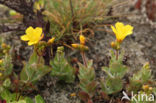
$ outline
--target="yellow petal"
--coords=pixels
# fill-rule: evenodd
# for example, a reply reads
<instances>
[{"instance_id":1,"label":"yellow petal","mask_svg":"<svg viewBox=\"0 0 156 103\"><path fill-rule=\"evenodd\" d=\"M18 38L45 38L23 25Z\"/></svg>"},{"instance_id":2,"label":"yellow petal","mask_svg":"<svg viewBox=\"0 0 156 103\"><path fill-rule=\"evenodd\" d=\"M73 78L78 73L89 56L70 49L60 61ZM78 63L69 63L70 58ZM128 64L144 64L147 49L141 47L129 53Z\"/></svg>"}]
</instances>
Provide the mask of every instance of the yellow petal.
<instances>
[{"instance_id":1,"label":"yellow petal","mask_svg":"<svg viewBox=\"0 0 156 103\"><path fill-rule=\"evenodd\" d=\"M121 32L123 29L124 28L124 24L120 22L117 22L115 25L117 32Z\"/></svg>"},{"instance_id":2,"label":"yellow petal","mask_svg":"<svg viewBox=\"0 0 156 103\"><path fill-rule=\"evenodd\" d=\"M29 37L26 35L24 35L20 37L22 39L20 40L27 41L29 40Z\"/></svg>"},{"instance_id":3,"label":"yellow petal","mask_svg":"<svg viewBox=\"0 0 156 103\"><path fill-rule=\"evenodd\" d=\"M118 41L122 41L120 40L125 37L122 36L124 35L123 32L124 24L120 22L117 22L115 25L117 34L116 32L116 38Z\"/></svg>"},{"instance_id":4,"label":"yellow petal","mask_svg":"<svg viewBox=\"0 0 156 103\"><path fill-rule=\"evenodd\" d=\"M120 41L124 40L127 36L132 34L133 32L133 27L129 25L128 25L124 26L124 28L122 30L122 35L121 33L120 37L117 38L121 40L118 41Z\"/></svg>"},{"instance_id":5,"label":"yellow petal","mask_svg":"<svg viewBox=\"0 0 156 103\"><path fill-rule=\"evenodd\" d=\"M28 44L30 46L37 43L39 41L29 41Z\"/></svg>"},{"instance_id":6,"label":"yellow petal","mask_svg":"<svg viewBox=\"0 0 156 103\"><path fill-rule=\"evenodd\" d=\"M35 29L31 26L29 26L26 30L26 34L29 35L27 34L32 34L32 33L34 30Z\"/></svg>"},{"instance_id":7,"label":"yellow petal","mask_svg":"<svg viewBox=\"0 0 156 103\"><path fill-rule=\"evenodd\" d=\"M124 28L125 32L124 32L126 36L129 35L131 35L133 32L133 27L130 25L126 25Z\"/></svg>"},{"instance_id":8,"label":"yellow petal","mask_svg":"<svg viewBox=\"0 0 156 103\"><path fill-rule=\"evenodd\" d=\"M39 36L39 38L42 34L42 28L38 27L36 27L35 30L35 35Z\"/></svg>"},{"instance_id":9,"label":"yellow petal","mask_svg":"<svg viewBox=\"0 0 156 103\"><path fill-rule=\"evenodd\" d=\"M115 27L111 25L111 27L113 31L115 34L116 36L117 32Z\"/></svg>"}]
</instances>

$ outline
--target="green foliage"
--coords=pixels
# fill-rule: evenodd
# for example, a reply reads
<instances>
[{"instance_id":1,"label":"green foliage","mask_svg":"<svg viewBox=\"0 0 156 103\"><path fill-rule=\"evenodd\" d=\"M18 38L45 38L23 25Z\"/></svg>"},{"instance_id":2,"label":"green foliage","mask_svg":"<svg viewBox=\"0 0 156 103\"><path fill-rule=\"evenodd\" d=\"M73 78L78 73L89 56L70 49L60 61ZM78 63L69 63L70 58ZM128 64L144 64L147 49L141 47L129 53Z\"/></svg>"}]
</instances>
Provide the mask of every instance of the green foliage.
<instances>
[{"instance_id":1,"label":"green foliage","mask_svg":"<svg viewBox=\"0 0 156 103\"><path fill-rule=\"evenodd\" d=\"M92 30L85 27L84 26L90 26L91 23L93 23L95 24L97 19L102 18L102 20L104 16L106 16L108 9L107 11L109 5L112 0L45 0L45 10L43 14L46 15L46 19L50 21L51 27L51 31L55 36L56 34L57 39L62 37L66 35L70 35L73 34L72 31L76 32L77 34L80 30L80 26L84 27L83 29L86 29L87 31Z\"/></svg>"},{"instance_id":2,"label":"green foliage","mask_svg":"<svg viewBox=\"0 0 156 103\"><path fill-rule=\"evenodd\" d=\"M96 86L97 84L95 80L95 72L93 66L92 68L93 62L91 59L89 62L88 60L87 67L84 65L80 63L79 64L79 72L78 76L80 81L80 87L82 91L86 93L91 97L92 97L95 92Z\"/></svg>"},{"instance_id":3,"label":"green foliage","mask_svg":"<svg viewBox=\"0 0 156 103\"><path fill-rule=\"evenodd\" d=\"M117 63L122 64L124 53L124 52L123 50L119 56L118 54L118 58L117 60L116 55L114 51L112 50L110 51L111 55L110 65L113 63Z\"/></svg>"},{"instance_id":4,"label":"green foliage","mask_svg":"<svg viewBox=\"0 0 156 103\"><path fill-rule=\"evenodd\" d=\"M11 83L10 78L6 78L4 82L3 81L3 85L5 88L9 88L11 85Z\"/></svg>"},{"instance_id":5,"label":"green foliage","mask_svg":"<svg viewBox=\"0 0 156 103\"><path fill-rule=\"evenodd\" d=\"M11 93L6 89L4 89L0 94L0 96L2 99L7 101L7 103L10 103L12 101L16 101L16 94L14 92L13 94Z\"/></svg>"},{"instance_id":6,"label":"green foliage","mask_svg":"<svg viewBox=\"0 0 156 103\"><path fill-rule=\"evenodd\" d=\"M101 81L101 84L102 90L104 93L111 94L119 92L123 87L123 82L121 78L116 78L108 77L103 81Z\"/></svg>"},{"instance_id":7,"label":"green foliage","mask_svg":"<svg viewBox=\"0 0 156 103\"><path fill-rule=\"evenodd\" d=\"M148 84L149 82L153 82L154 83L153 79L152 81L152 76L151 71L149 65L150 64L145 64L142 69L137 72L138 73L132 74L134 75L130 78L130 82L129 86L128 91L132 91L132 90L136 92L137 92L141 89L144 84Z\"/></svg>"},{"instance_id":8,"label":"green foliage","mask_svg":"<svg viewBox=\"0 0 156 103\"><path fill-rule=\"evenodd\" d=\"M6 89L5 89L0 93L0 97L4 100L6 100L7 103L34 103L32 99L28 97L24 97L19 95L19 93L11 93ZM45 103L43 99L40 95L36 95L38 96L35 96L35 103Z\"/></svg>"},{"instance_id":9,"label":"green foliage","mask_svg":"<svg viewBox=\"0 0 156 103\"><path fill-rule=\"evenodd\" d=\"M123 56L123 54L119 55L118 60L117 60L115 55L112 51L112 54L110 62L109 67L103 67L102 69L107 75L104 80L101 80L101 86L104 93L108 94L112 94L120 91L120 89L121 91L123 87L123 83L122 79L125 75L127 72L127 68L126 66L122 64Z\"/></svg>"},{"instance_id":10,"label":"green foliage","mask_svg":"<svg viewBox=\"0 0 156 103\"><path fill-rule=\"evenodd\" d=\"M20 74L20 78L22 82L27 83L27 82L34 83L36 82L49 72L50 72L50 68L48 66L44 65L44 61L42 57L37 55L35 51L30 58L28 63L27 64L25 63L23 68Z\"/></svg>"},{"instance_id":11,"label":"green foliage","mask_svg":"<svg viewBox=\"0 0 156 103\"><path fill-rule=\"evenodd\" d=\"M35 96L35 99L36 103L45 103L43 99L40 95L36 95L38 96Z\"/></svg>"},{"instance_id":12,"label":"green foliage","mask_svg":"<svg viewBox=\"0 0 156 103\"><path fill-rule=\"evenodd\" d=\"M54 76L58 77L60 81L61 80L62 80L66 82L66 83L70 83L74 82L75 78L75 70L68 62L65 58L64 53L64 47L59 47L58 46L56 55L53 60L50 61L51 67L52 65L52 70L51 75Z\"/></svg>"}]
</instances>

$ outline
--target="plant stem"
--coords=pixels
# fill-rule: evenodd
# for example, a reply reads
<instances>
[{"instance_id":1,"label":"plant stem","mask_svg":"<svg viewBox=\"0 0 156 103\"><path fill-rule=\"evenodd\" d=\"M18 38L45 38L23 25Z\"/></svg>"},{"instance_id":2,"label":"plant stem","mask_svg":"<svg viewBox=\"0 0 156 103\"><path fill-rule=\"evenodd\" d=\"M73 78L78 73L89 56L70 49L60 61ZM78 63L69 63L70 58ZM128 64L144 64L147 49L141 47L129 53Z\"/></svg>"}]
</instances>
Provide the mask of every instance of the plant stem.
<instances>
[{"instance_id":1,"label":"plant stem","mask_svg":"<svg viewBox=\"0 0 156 103\"><path fill-rule=\"evenodd\" d=\"M81 52L81 54L83 61L84 64L87 68L87 64L85 54L84 52Z\"/></svg>"},{"instance_id":2,"label":"plant stem","mask_svg":"<svg viewBox=\"0 0 156 103\"><path fill-rule=\"evenodd\" d=\"M118 60L118 56L119 52L120 51L116 50L116 60Z\"/></svg>"}]
</instances>

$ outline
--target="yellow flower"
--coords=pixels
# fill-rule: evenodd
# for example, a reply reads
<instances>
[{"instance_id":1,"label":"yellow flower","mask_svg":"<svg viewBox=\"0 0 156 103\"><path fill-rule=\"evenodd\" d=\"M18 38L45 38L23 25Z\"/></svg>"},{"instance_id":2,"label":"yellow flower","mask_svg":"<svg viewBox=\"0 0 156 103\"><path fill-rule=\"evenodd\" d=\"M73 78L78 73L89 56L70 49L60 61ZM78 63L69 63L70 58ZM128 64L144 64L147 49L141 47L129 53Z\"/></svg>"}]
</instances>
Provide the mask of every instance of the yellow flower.
<instances>
[{"instance_id":1,"label":"yellow flower","mask_svg":"<svg viewBox=\"0 0 156 103\"><path fill-rule=\"evenodd\" d=\"M126 36L131 35L133 32L133 27L130 25L124 25L123 23L119 22L118 21L115 25L115 26L116 27L112 26L111 27L116 36L116 38L119 43L123 41L124 40Z\"/></svg>"},{"instance_id":2,"label":"yellow flower","mask_svg":"<svg viewBox=\"0 0 156 103\"><path fill-rule=\"evenodd\" d=\"M26 34L22 36L21 35L21 40L26 41L28 41L28 45L31 45L36 44L43 38L44 34L41 33L43 32L42 28L38 27L37 26L34 30L34 28L30 26L30 28L29 26L26 30Z\"/></svg>"},{"instance_id":3,"label":"yellow flower","mask_svg":"<svg viewBox=\"0 0 156 103\"><path fill-rule=\"evenodd\" d=\"M48 40L48 44L52 44L54 42L55 38L56 37L52 37L52 38Z\"/></svg>"},{"instance_id":4,"label":"yellow flower","mask_svg":"<svg viewBox=\"0 0 156 103\"><path fill-rule=\"evenodd\" d=\"M82 35L81 34L79 38L80 40L80 44L84 44L83 45L85 44L85 40L86 40L84 36Z\"/></svg>"}]
</instances>

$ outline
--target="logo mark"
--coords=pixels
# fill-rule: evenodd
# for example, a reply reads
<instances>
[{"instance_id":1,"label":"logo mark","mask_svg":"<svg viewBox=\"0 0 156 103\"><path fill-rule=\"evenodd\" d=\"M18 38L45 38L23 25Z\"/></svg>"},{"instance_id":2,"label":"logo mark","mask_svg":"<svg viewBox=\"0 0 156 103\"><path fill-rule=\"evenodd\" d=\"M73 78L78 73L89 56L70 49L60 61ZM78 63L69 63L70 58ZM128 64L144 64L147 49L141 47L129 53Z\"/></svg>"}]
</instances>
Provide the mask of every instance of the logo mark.
<instances>
[{"instance_id":1,"label":"logo mark","mask_svg":"<svg viewBox=\"0 0 156 103\"><path fill-rule=\"evenodd\" d=\"M143 101L141 102L148 101L154 101L155 99L154 95L152 94L147 94L143 92L139 92L136 94L134 94L132 90L131 95L131 97L129 97L125 91L121 92L123 93L123 96L121 100L123 101L123 100L136 101L134 102Z\"/></svg>"},{"instance_id":2,"label":"logo mark","mask_svg":"<svg viewBox=\"0 0 156 103\"><path fill-rule=\"evenodd\" d=\"M123 101L125 99L130 101L131 100L128 95L127 95L125 91L122 92L124 96L123 96L121 100Z\"/></svg>"}]
</instances>

